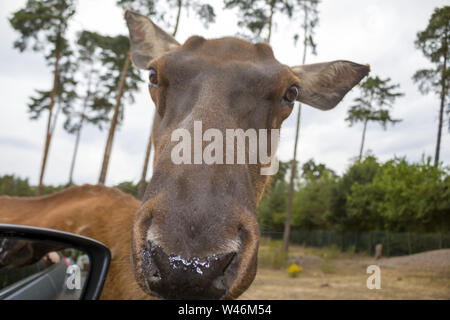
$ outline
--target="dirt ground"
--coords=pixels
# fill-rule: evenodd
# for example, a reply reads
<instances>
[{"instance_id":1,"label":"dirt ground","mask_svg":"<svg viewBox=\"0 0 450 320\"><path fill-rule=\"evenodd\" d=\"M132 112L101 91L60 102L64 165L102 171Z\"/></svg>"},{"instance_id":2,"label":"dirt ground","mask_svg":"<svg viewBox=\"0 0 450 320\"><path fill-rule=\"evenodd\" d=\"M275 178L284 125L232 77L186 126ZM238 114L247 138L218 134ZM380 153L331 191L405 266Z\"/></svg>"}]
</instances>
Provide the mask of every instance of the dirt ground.
<instances>
[{"instance_id":1,"label":"dirt ground","mask_svg":"<svg viewBox=\"0 0 450 320\"><path fill-rule=\"evenodd\" d=\"M346 299L450 299L450 249L446 249L426 252L408 256L385 258L377 260L371 257L352 254L335 253L323 250L295 247L290 250L288 265L294 262L303 268L296 278L290 277L286 268L276 269L264 265L259 268L255 279L251 287L239 298L242 299ZM379 265L381 272L381 289L368 289L366 283L369 276L366 272L368 265Z\"/></svg>"}]
</instances>

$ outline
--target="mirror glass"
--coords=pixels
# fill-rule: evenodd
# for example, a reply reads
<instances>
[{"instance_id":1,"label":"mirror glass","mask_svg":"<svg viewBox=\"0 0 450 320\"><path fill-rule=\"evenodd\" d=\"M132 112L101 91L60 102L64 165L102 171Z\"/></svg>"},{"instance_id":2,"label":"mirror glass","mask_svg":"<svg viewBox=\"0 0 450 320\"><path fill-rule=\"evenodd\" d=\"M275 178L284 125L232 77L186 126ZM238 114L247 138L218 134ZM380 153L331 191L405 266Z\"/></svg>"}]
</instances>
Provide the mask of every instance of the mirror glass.
<instances>
[{"instance_id":1,"label":"mirror glass","mask_svg":"<svg viewBox=\"0 0 450 320\"><path fill-rule=\"evenodd\" d=\"M71 247L66 244L53 242L15 237L6 237L0 236L0 300L77 300L81 298L89 273L90 260L88 255L82 251Z\"/></svg>"}]
</instances>

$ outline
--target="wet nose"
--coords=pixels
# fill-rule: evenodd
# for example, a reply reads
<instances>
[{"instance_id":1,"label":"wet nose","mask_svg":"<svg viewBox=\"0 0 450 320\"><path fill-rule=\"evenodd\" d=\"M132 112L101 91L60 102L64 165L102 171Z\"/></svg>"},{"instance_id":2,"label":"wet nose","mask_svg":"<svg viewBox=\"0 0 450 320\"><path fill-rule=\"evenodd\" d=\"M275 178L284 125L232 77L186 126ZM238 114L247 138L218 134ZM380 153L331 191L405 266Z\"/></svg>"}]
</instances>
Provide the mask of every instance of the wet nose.
<instances>
[{"instance_id":1,"label":"wet nose","mask_svg":"<svg viewBox=\"0 0 450 320\"><path fill-rule=\"evenodd\" d=\"M167 255L161 246L153 245L149 242L147 246L146 271L146 280L150 290L156 293L166 299L219 299L225 295L228 289L226 284L225 271L230 264L236 253L214 254L204 258L194 257L186 258L179 255Z\"/></svg>"}]
</instances>

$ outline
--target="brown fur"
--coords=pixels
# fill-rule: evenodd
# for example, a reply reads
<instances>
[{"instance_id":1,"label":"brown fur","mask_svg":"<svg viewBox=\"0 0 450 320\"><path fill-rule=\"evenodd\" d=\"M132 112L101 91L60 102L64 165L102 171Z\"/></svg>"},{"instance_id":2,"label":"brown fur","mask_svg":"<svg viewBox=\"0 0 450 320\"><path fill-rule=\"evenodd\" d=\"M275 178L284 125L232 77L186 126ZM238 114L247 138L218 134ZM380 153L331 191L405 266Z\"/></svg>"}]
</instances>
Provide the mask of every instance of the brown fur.
<instances>
[{"instance_id":1,"label":"brown fur","mask_svg":"<svg viewBox=\"0 0 450 320\"><path fill-rule=\"evenodd\" d=\"M100 185L85 185L81 186L74 186L54 194L46 196L31 198L24 198L4 196L0 196L0 223L17 224L49 228L80 234L100 241L110 248L112 255L110 267L101 297L103 299L142 299L151 298L139 288L134 279L130 265L130 245L132 217L140 205L139 201L115 188L110 188Z\"/></svg>"}]
</instances>

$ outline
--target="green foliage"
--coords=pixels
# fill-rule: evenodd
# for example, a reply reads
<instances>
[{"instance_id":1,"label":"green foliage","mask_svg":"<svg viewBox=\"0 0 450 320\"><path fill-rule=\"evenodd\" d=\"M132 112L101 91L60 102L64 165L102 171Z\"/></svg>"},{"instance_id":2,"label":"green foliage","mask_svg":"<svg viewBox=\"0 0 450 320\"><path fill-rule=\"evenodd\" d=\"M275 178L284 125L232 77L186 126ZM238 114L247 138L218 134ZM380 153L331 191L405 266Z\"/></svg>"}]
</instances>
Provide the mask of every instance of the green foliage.
<instances>
[{"instance_id":1,"label":"green foliage","mask_svg":"<svg viewBox=\"0 0 450 320\"><path fill-rule=\"evenodd\" d=\"M311 48L312 54L317 55L317 45L314 40L314 28L318 25L319 21L319 12L317 8L320 1L318 0L296 0L294 7L294 19L302 20L302 28L304 32L301 36L297 33L293 36L295 45L300 38L303 35L303 45L306 52L306 48Z\"/></svg>"},{"instance_id":2,"label":"green foliage","mask_svg":"<svg viewBox=\"0 0 450 320\"><path fill-rule=\"evenodd\" d=\"M258 40L267 39L269 36L269 31L272 22L271 19L272 13L279 13L284 14L290 18L292 16L294 7L291 1L283 0L224 0L224 9L238 9L238 15L239 19L238 26L244 29L244 33L240 34L241 37L249 39Z\"/></svg>"},{"instance_id":3,"label":"green foliage","mask_svg":"<svg viewBox=\"0 0 450 320\"><path fill-rule=\"evenodd\" d=\"M380 206L382 203L384 196L384 192L378 188L372 183L361 184L356 180L348 192L346 199L346 216L348 220L357 222L359 224L354 228L362 231L363 230L382 230L384 227L384 221L382 215L380 215Z\"/></svg>"},{"instance_id":4,"label":"green foliage","mask_svg":"<svg viewBox=\"0 0 450 320\"><path fill-rule=\"evenodd\" d=\"M0 195L17 196L23 197L34 196L35 194L36 187L29 185L28 179L22 179L13 175L5 175L0 177ZM124 192L128 193L136 197L137 195L137 189L138 185L130 181L126 181L114 186ZM62 190L67 186L61 185L57 186L45 185L44 184L41 194L42 195L50 194Z\"/></svg>"},{"instance_id":5,"label":"green foliage","mask_svg":"<svg viewBox=\"0 0 450 320\"><path fill-rule=\"evenodd\" d=\"M114 187L126 193L128 193L137 198L138 192L138 184L135 184L131 181L126 181L114 186Z\"/></svg>"},{"instance_id":6,"label":"green foliage","mask_svg":"<svg viewBox=\"0 0 450 320\"><path fill-rule=\"evenodd\" d=\"M106 66L102 64L103 52L103 48L108 45L111 37L106 37L94 32L83 31L78 34L77 46L78 48L78 69L80 77L79 86L83 86L85 93L79 97L79 103L63 110L67 117L63 127L70 133L75 133L82 128L83 122L87 122L97 126L101 131L105 124L109 123L109 114L112 110L114 106L115 98L116 93L112 90L102 78L107 77L110 73Z\"/></svg>"},{"instance_id":7,"label":"green foliage","mask_svg":"<svg viewBox=\"0 0 450 320\"><path fill-rule=\"evenodd\" d=\"M198 17L203 23L204 26L207 27L212 23L214 23L216 17L214 9L210 4L203 4L197 1L196 3L195 1L193 6L196 13Z\"/></svg>"},{"instance_id":8,"label":"green foliage","mask_svg":"<svg viewBox=\"0 0 450 320\"><path fill-rule=\"evenodd\" d=\"M397 92L394 91L399 87L399 84L390 84L391 79L387 78L383 80L377 76L375 77L369 77L360 85L360 96L354 99L355 104L350 107L348 111L346 121L348 121L350 126L352 126L356 123L360 122L364 123L359 158L360 160L362 157L365 138L365 133L369 122L376 122L382 125L385 130L388 123L394 124L400 121L399 119L393 119L390 114L390 110L397 97L403 96L403 93Z\"/></svg>"},{"instance_id":9,"label":"green foliage","mask_svg":"<svg viewBox=\"0 0 450 320\"><path fill-rule=\"evenodd\" d=\"M340 178L322 164L316 164L312 159L303 165L302 179L297 185L294 197L292 216L292 228L299 231L328 230L360 232L364 231L387 230L395 232L448 232L450 228L450 168L431 166L430 159L415 163L409 163L404 159L393 159L381 165L374 156L368 156L361 161L353 163ZM284 178L286 171L282 170L278 178L260 204L258 217L263 232L279 232L283 231L288 193L288 185ZM283 162L282 168L290 164Z\"/></svg>"},{"instance_id":10,"label":"green foliage","mask_svg":"<svg viewBox=\"0 0 450 320\"><path fill-rule=\"evenodd\" d=\"M128 37L120 35L112 37L110 36L102 36L98 35L97 42L101 50L100 55L100 61L105 70L99 77L102 82L105 89L105 93L113 100L115 100L115 95L118 90L121 74L130 50L129 41ZM142 80L138 68L129 68L123 90L123 98L130 103L134 103L134 95L139 89L138 85ZM119 118L123 121L123 108L120 108L121 112Z\"/></svg>"},{"instance_id":11,"label":"green foliage","mask_svg":"<svg viewBox=\"0 0 450 320\"><path fill-rule=\"evenodd\" d=\"M303 173L304 181L300 184L298 192L295 194L293 202L292 227L302 230L327 229L327 221L325 220L326 214L329 209L330 205L331 194L336 183L337 178L333 171L329 169L323 164L316 165L312 159L303 165Z\"/></svg>"},{"instance_id":12,"label":"green foliage","mask_svg":"<svg viewBox=\"0 0 450 320\"><path fill-rule=\"evenodd\" d=\"M64 51L67 47L67 41L64 37L71 17L75 14L75 1L71 0L28 0L24 8L17 11L13 15L9 20L12 27L22 35L14 43L14 47L23 52L30 44L33 50L38 51L44 51L48 60L54 59L55 51Z\"/></svg>"},{"instance_id":13,"label":"green foliage","mask_svg":"<svg viewBox=\"0 0 450 320\"><path fill-rule=\"evenodd\" d=\"M417 33L417 38L415 42L416 47L422 51L422 53L434 63L442 63L445 55L449 56L450 50L448 44L450 32L450 6L445 6L441 8L436 8L429 21L429 23L425 30Z\"/></svg>"},{"instance_id":14,"label":"green foliage","mask_svg":"<svg viewBox=\"0 0 450 320\"><path fill-rule=\"evenodd\" d=\"M270 185L266 187L265 194L258 208L258 217L259 223L262 228L274 229L279 231L283 229L287 207L288 189L288 184L286 181L286 176L292 162L285 162L279 161L279 170L272 180Z\"/></svg>"},{"instance_id":15,"label":"green foliage","mask_svg":"<svg viewBox=\"0 0 450 320\"><path fill-rule=\"evenodd\" d=\"M302 169L302 177L306 180L311 181L316 180L321 178L325 175L330 176L336 176L335 172L332 170L326 167L325 164L320 163L316 164L313 159L309 160L303 164Z\"/></svg>"},{"instance_id":16,"label":"green foliage","mask_svg":"<svg viewBox=\"0 0 450 320\"><path fill-rule=\"evenodd\" d=\"M330 210L330 214L326 220L343 230L353 230L358 231L371 230L412 231L422 232L427 231L448 231L450 222L449 173L448 168L436 168L430 164L430 160L415 164L410 164L404 159L393 159L380 166L372 156L351 167L338 183L333 191Z\"/></svg>"},{"instance_id":17,"label":"green foliage","mask_svg":"<svg viewBox=\"0 0 450 320\"><path fill-rule=\"evenodd\" d=\"M382 195L381 199L377 199L378 213L384 220L386 229L394 231L448 231L450 220L449 173L448 168L444 169L434 167L430 163L430 158L426 163L410 164L404 159L394 159L385 163L374 179L373 183L374 189L378 189L378 194Z\"/></svg>"},{"instance_id":18,"label":"green foliage","mask_svg":"<svg viewBox=\"0 0 450 320\"><path fill-rule=\"evenodd\" d=\"M258 218L260 225L263 229L267 227L268 229L280 231L283 230L286 215L288 194L288 184L283 180L277 183L272 187L269 195L262 200L258 209Z\"/></svg>"},{"instance_id":19,"label":"green foliage","mask_svg":"<svg viewBox=\"0 0 450 320\"><path fill-rule=\"evenodd\" d=\"M419 89L424 95L431 91L440 96L440 99L448 99L450 91L450 71L447 65L450 57L450 6L445 6L440 8L436 8L430 19L427 27L422 31L417 33L417 37L415 43L416 48L422 51L423 54L434 64L434 68L422 69L418 70L413 76L413 80L418 83ZM447 104L445 113L450 114L450 104ZM450 129L450 121L449 123L449 131Z\"/></svg>"},{"instance_id":20,"label":"green foliage","mask_svg":"<svg viewBox=\"0 0 450 320\"><path fill-rule=\"evenodd\" d=\"M403 93L393 91L399 87L399 84L390 84L391 79L387 78L383 80L376 76L374 77L369 77L360 85L360 96L354 100L356 104L350 107L346 121L348 121L351 126L356 123L361 122L365 123L371 121L380 123L385 130L388 122L394 124L401 120L391 118L389 109L398 97L403 96Z\"/></svg>"},{"instance_id":21,"label":"green foliage","mask_svg":"<svg viewBox=\"0 0 450 320\"><path fill-rule=\"evenodd\" d=\"M124 9L129 8L134 11L152 18L156 23L161 24L166 28L174 28L177 22L176 22L178 10L184 9L188 11L193 10L196 15L203 23L206 28L211 24L215 22L216 15L215 14L214 9L210 4L197 0L167 0L163 1L159 0L117 0L117 4Z\"/></svg>"},{"instance_id":22,"label":"green foliage","mask_svg":"<svg viewBox=\"0 0 450 320\"><path fill-rule=\"evenodd\" d=\"M55 103L58 109L62 109L64 113L67 113L73 106L74 101L78 98L76 90L77 83L73 76L76 70L77 65L72 56L72 51L67 47L62 53L62 57L58 64L58 71L56 85ZM45 90L35 90L36 92L35 96L30 97L31 101L28 105L28 111L31 120L39 119L43 112L49 108L51 91Z\"/></svg>"},{"instance_id":23,"label":"green foliage","mask_svg":"<svg viewBox=\"0 0 450 320\"><path fill-rule=\"evenodd\" d=\"M305 247L304 251L306 255L315 255L324 259L329 258L338 257L342 252L350 258L353 254L374 256L375 252L375 248L376 244L383 244L383 256L396 256L446 248L450 248L450 233L446 232L422 233L406 232L401 233L388 231L367 231L359 232L326 230L304 231L292 230L291 235L291 243L301 245ZM262 232L261 246L266 247L266 238L278 239L283 235L279 233Z\"/></svg>"},{"instance_id":24,"label":"green foliage","mask_svg":"<svg viewBox=\"0 0 450 320\"><path fill-rule=\"evenodd\" d=\"M29 185L28 179L22 179L13 175L5 175L0 177L0 195L27 197L34 196L36 193L36 187ZM62 190L65 186L61 185L59 186L53 186L47 185L42 187L41 195L50 194Z\"/></svg>"},{"instance_id":25,"label":"green foliage","mask_svg":"<svg viewBox=\"0 0 450 320\"><path fill-rule=\"evenodd\" d=\"M48 65L52 66L54 76L56 79L56 104L64 110L70 108L73 101L76 97L76 83L73 78L73 74L77 64L73 60L73 53L65 36L68 27L68 23L75 13L75 1L71 0L28 0L25 7L15 12L9 20L12 27L21 34L14 43L14 47L22 52L31 46L33 50L43 52ZM27 105L31 120L39 119L43 111L48 109L50 105L50 94L51 90L36 90L36 96L31 97L31 102Z\"/></svg>"},{"instance_id":26,"label":"green foliage","mask_svg":"<svg viewBox=\"0 0 450 320\"><path fill-rule=\"evenodd\" d=\"M41 195L46 195L51 194L62 190L67 187L64 185L53 186L49 185L44 185L41 190ZM36 194L35 190L36 188L37 187L32 187L33 189L33 194Z\"/></svg>"},{"instance_id":27,"label":"green foliage","mask_svg":"<svg viewBox=\"0 0 450 320\"><path fill-rule=\"evenodd\" d=\"M30 186L29 187L28 179L22 179L13 175L5 175L0 177L0 195L17 196L33 196L34 192Z\"/></svg>"},{"instance_id":28,"label":"green foliage","mask_svg":"<svg viewBox=\"0 0 450 320\"><path fill-rule=\"evenodd\" d=\"M360 186L370 185L375 175L379 169L379 164L375 157L369 156L364 159L363 161L355 163L351 166L348 169L332 188L330 195L330 207L326 214L325 218L329 224L338 230L358 230L365 221L365 217L358 216L349 212L347 204L348 195L351 194L353 185L357 184Z\"/></svg>"},{"instance_id":29,"label":"green foliage","mask_svg":"<svg viewBox=\"0 0 450 320\"><path fill-rule=\"evenodd\" d=\"M270 196L269 195L273 188L277 186L282 183L285 183L287 174L290 170L292 163L293 162L287 162L279 161L279 169L276 175L272 176L268 186L267 186L265 190L264 197Z\"/></svg>"}]
</instances>

